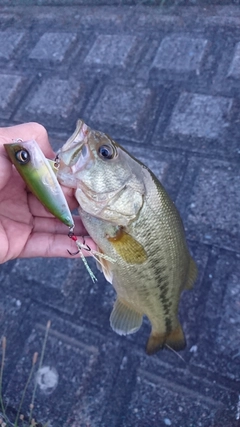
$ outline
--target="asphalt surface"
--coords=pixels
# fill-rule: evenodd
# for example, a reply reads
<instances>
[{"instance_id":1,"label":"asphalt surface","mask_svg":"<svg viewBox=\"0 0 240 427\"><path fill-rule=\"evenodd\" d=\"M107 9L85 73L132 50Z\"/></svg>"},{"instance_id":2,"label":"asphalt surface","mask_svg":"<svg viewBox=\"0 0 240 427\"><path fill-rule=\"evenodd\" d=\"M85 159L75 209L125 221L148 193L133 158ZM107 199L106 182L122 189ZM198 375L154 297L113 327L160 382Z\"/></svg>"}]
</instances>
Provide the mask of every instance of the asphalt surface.
<instances>
[{"instance_id":1,"label":"asphalt surface","mask_svg":"<svg viewBox=\"0 0 240 427\"><path fill-rule=\"evenodd\" d=\"M181 2L187 6L160 7L121 2L88 6L92 2L71 2L67 1L51 1L52 6L45 6L46 2L32 2L41 6L26 7L30 2L0 2L0 126L7 126L28 121L38 121L47 128L54 149L60 147L74 130L76 120L80 117L92 127L108 133L152 169L162 182L177 205L183 219L190 248L199 268L199 277L194 289L183 293L179 313L187 340L187 348L178 355L166 349L149 358L143 350L151 327L146 319L139 333L121 338L110 329L109 318L115 297L114 291L91 262L99 281L93 284L80 260L64 259L36 259L16 260L0 266L0 336L7 336L7 352L3 381L4 401L8 403L8 416L14 418L29 374L33 353L41 351L47 321L52 320L42 367L30 382L21 412L27 417L34 387L37 380L36 397L33 413L40 426L48 421L50 427L166 427L236 427L240 425L240 210L240 8L229 2L208 6L206 2Z\"/></svg>"}]
</instances>

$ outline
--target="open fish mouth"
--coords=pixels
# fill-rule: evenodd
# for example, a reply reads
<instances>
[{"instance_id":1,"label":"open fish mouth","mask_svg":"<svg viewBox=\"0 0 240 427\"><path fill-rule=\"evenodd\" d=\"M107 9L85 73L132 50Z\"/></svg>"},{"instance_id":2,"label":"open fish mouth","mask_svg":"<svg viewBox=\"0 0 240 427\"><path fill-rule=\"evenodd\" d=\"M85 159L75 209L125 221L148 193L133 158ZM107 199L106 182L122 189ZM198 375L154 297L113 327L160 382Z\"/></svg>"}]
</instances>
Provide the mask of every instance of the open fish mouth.
<instances>
[{"instance_id":1,"label":"open fish mouth","mask_svg":"<svg viewBox=\"0 0 240 427\"><path fill-rule=\"evenodd\" d=\"M82 120L78 120L75 132L73 134L66 142L63 146L58 152L56 158L59 163L62 162L66 166L70 167L73 174L74 173L81 168L86 166L86 160L91 158L91 154L88 145L89 128Z\"/></svg>"}]
</instances>

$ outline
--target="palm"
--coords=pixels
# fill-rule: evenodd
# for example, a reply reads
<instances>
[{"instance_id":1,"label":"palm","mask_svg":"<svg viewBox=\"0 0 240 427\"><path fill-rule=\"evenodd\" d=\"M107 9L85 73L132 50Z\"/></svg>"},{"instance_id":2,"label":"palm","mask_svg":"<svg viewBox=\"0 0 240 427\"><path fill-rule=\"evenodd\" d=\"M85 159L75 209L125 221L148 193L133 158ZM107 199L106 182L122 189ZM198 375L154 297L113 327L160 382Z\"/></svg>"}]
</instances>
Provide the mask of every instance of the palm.
<instances>
[{"instance_id":1,"label":"palm","mask_svg":"<svg viewBox=\"0 0 240 427\"><path fill-rule=\"evenodd\" d=\"M30 236L33 226L33 217L29 209L28 202L28 195L26 191L26 186L17 173L12 167L10 171L5 177L5 181L3 186L0 186L0 238L1 244L0 259L0 263L2 263L9 259L15 258L20 256Z\"/></svg>"}]
</instances>

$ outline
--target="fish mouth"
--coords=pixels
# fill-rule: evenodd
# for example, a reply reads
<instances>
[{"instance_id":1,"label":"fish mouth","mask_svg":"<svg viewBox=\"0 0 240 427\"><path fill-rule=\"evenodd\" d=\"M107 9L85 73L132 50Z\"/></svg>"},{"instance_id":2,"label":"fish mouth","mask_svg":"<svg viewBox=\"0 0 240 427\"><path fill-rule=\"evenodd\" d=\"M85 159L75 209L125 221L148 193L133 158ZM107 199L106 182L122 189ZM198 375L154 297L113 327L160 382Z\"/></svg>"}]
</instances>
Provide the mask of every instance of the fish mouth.
<instances>
[{"instance_id":1,"label":"fish mouth","mask_svg":"<svg viewBox=\"0 0 240 427\"><path fill-rule=\"evenodd\" d=\"M85 123L85 122L80 119L77 122L75 131L74 132L69 138L63 146L61 150L61 151L65 151L72 147L72 145L75 145L84 144L84 142L87 142L88 136L91 130L90 129Z\"/></svg>"},{"instance_id":2,"label":"fish mouth","mask_svg":"<svg viewBox=\"0 0 240 427\"><path fill-rule=\"evenodd\" d=\"M80 119L77 122L75 131L65 143L57 154L57 158L62 162L64 166L70 167L73 173L75 173L77 169L82 167L82 163L85 165L87 154L90 154L89 150L87 149L88 139L90 131L89 127Z\"/></svg>"},{"instance_id":3,"label":"fish mouth","mask_svg":"<svg viewBox=\"0 0 240 427\"><path fill-rule=\"evenodd\" d=\"M61 169L61 165L70 169L71 173L76 174L74 173L78 172L84 168L91 158L92 156L87 143L83 141L83 143L79 145L76 147L72 147L72 148L65 151L60 151L57 155L57 159L60 164Z\"/></svg>"}]
</instances>

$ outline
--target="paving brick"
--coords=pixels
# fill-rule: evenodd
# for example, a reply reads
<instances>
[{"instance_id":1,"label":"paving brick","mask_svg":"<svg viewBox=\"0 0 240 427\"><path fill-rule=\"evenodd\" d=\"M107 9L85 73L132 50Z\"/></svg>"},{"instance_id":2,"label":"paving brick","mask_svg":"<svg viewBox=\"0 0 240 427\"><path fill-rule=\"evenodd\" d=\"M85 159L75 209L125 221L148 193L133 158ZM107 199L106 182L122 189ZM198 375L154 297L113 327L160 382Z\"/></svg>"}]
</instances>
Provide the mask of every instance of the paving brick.
<instances>
[{"instance_id":1,"label":"paving brick","mask_svg":"<svg viewBox=\"0 0 240 427\"><path fill-rule=\"evenodd\" d=\"M156 68L160 70L172 70L176 72L187 72L194 71L197 73L199 73L202 62L207 49L208 41L204 39L200 38L192 38L191 35L187 36L175 35L165 36L160 45L155 58L152 65L152 68Z\"/></svg>"},{"instance_id":2,"label":"paving brick","mask_svg":"<svg viewBox=\"0 0 240 427\"><path fill-rule=\"evenodd\" d=\"M240 355L238 343L239 330L240 326L240 292L239 279L240 269L239 265L240 255L229 251L213 249L206 274L205 281L209 289L202 325L202 329L200 334L197 348L190 363L195 366L204 367L222 377L226 377L239 382L240 376L239 369Z\"/></svg>"},{"instance_id":3,"label":"paving brick","mask_svg":"<svg viewBox=\"0 0 240 427\"><path fill-rule=\"evenodd\" d=\"M158 123L152 139L153 144L162 148L182 150L201 154L205 157L209 155L217 159L222 160L228 159L236 161L240 160L239 139L239 128L238 124L239 118L239 102L232 97L215 96L184 92L180 93L174 90L170 90L166 95L165 104L159 116ZM230 95L234 97L234 89Z\"/></svg>"},{"instance_id":4,"label":"paving brick","mask_svg":"<svg viewBox=\"0 0 240 427\"><path fill-rule=\"evenodd\" d=\"M206 17L204 24L207 25L217 27L215 26L222 27L239 27L240 23L240 17L238 16L211 16L207 18Z\"/></svg>"},{"instance_id":5,"label":"paving brick","mask_svg":"<svg viewBox=\"0 0 240 427\"><path fill-rule=\"evenodd\" d=\"M199 159L195 158L190 164L187 173L185 177L185 181L178 196L177 203L183 216L188 235L192 238L210 244L215 244L237 250L239 249L240 226L240 205L239 188L240 184L239 169L238 165L230 164L227 162L222 162L203 160L199 163Z\"/></svg>"},{"instance_id":6,"label":"paving brick","mask_svg":"<svg viewBox=\"0 0 240 427\"><path fill-rule=\"evenodd\" d=\"M231 64L229 68L228 76L233 77L239 79L240 77L240 42L236 45L235 49L234 56L232 60Z\"/></svg>"},{"instance_id":7,"label":"paving brick","mask_svg":"<svg viewBox=\"0 0 240 427\"><path fill-rule=\"evenodd\" d=\"M17 407L19 403L19 397L27 381L31 367L32 358L35 351L39 354L34 375L31 380L24 401L22 411L25 415L29 410L29 406L32 397L35 381L37 381L36 396L34 407L34 416L38 421L43 423L48 421L52 427L85 425L89 423L96 426L101 425L101 420L103 416L107 401L110 397L121 361L123 357L123 353L121 349L116 350L116 346L106 342L102 337L83 327L77 327L69 322L63 320L48 312L41 312L36 306L31 308L32 324L30 333L26 340L23 351L19 354L19 358L6 391L5 397L8 401L8 407ZM42 366L39 365L46 327L47 319L51 319L51 326L46 345ZM109 361L109 354L114 355L113 361Z\"/></svg>"},{"instance_id":8,"label":"paving brick","mask_svg":"<svg viewBox=\"0 0 240 427\"><path fill-rule=\"evenodd\" d=\"M145 29L150 27L151 28L155 27L159 30L159 26L164 29L172 29L174 25L175 31L177 26L182 26L182 18L176 14L168 14L168 12L162 8L145 8L144 12L138 11L135 15L135 21L138 27ZM178 14L181 15L181 13Z\"/></svg>"},{"instance_id":9,"label":"paving brick","mask_svg":"<svg viewBox=\"0 0 240 427\"><path fill-rule=\"evenodd\" d=\"M17 260L11 271L11 275L6 277L5 281L2 285L4 289L11 289L12 294L22 299L23 298L31 297L40 303L58 310L63 313L73 314L77 311L81 313L87 297L87 291L92 287L92 282L81 260L82 259L56 259L37 258L26 260ZM66 251L69 245L66 235L66 246L62 251ZM14 281L14 276L17 271L21 271L20 272Z\"/></svg>"},{"instance_id":10,"label":"paving brick","mask_svg":"<svg viewBox=\"0 0 240 427\"><path fill-rule=\"evenodd\" d=\"M106 131L116 138L128 138L142 142L146 133L150 110L154 109L154 93L151 89L139 86L130 87L119 85L106 85L100 98L92 113L91 118L94 124L94 127Z\"/></svg>"},{"instance_id":11,"label":"paving brick","mask_svg":"<svg viewBox=\"0 0 240 427\"><path fill-rule=\"evenodd\" d=\"M5 118L9 118L15 107L17 102L19 101L20 96L24 93L24 89L26 89L25 80L23 77L14 75L4 74L0 74L0 116Z\"/></svg>"},{"instance_id":12,"label":"paving brick","mask_svg":"<svg viewBox=\"0 0 240 427\"><path fill-rule=\"evenodd\" d=\"M61 63L65 60L66 56L73 47L77 39L77 34L71 33L48 32L43 34L39 41L31 52L28 58L39 61L44 61L49 62L54 64Z\"/></svg>"},{"instance_id":13,"label":"paving brick","mask_svg":"<svg viewBox=\"0 0 240 427\"><path fill-rule=\"evenodd\" d=\"M195 94L183 92L181 95L173 112L169 126L169 132L173 134L189 135L198 137L200 138L215 139L219 137L224 129L228 124L227 117L232 105L232 100L224 97L215 97L208 95Z\"/></svg>"},{"instance_id":14,"label":"paving brick","mask_svg":"<svg viewBox=\"0 0 240 427\"><path fill-rule=\"evenodd\" d=\"M73 427L92 426L99 427L97 426L105 427L118 425L119 409L121 410L121 405L122 401L121 396L124 390L119 380L119 372L122 368L123 350L117 343L108 343L102 346L100 357L96 359L96 363L91 370L89 377L85 379L79 391L77 398L74 403L64 427L68 427L70 425ZM125 370L125 380L124 385L127 386L128 382L127 376L131 378L131 374L128 374ZM114 395L117 388L118 401L114 400ZM110 360L109 354L114 358ZM111 402L111 404L107 404L107 402Z\"/></svg>"},{"instance_id":15,"label":"paving brick","mask_svg":"<svg viewBox=\"0 0 240 427\"><path fill-rule=\"evenodd\" d=\"M2 14L0 11L0 29L2 29L2 30L8 27L14 23L15 19L15 15L10 13L6 13L2 12Z\"/></svg>"},{"instance_id":16,"label":"paving brick","mask_svg":"<svg viewBox=\"0 0 240 427\"><path fill-rule=\"evenodd\" d=\"M4 390L12 371L15 367L16 362L19 356L19 351L21 351L24 345L25 338L25 334L26 330L23 330L22 325L23 320L27 315L29 307L29 300L20 299L15 296L10 295L6 292L3 292L1 288L0 315L0 362L2 359L2 338L5 337L6 339L6 353L4 366L3 383L3 388Z\"/></svg>"},{"instance_id":17,"label":"paving brick","mask_svg":"<svg viewBox=\"0 0 240 427\"><path fill-rule=\"evenodd\" d=\"M163 185L173 200L175 199L178 193L184 173L185 173L186 159L184 155L175 155L154 149L154 147L148 146L147 148L143 146L138 145L134 145L124 144L124 148L126 148L128 152L146 165L156 176Z\"/></svg>"},{"instance_id":18,"label":"paving brick","mask_svg":"<svg viewBox=\"0 0 240 427\"><path fill-rule=\"evenodd\" d=\"M237 400L237 393L232 393L231 398L224 388L216 387L212 387L212 383L206 379L197 377L191 373L190 374L186 371L177 371L170 373L167 367L159 361L155 361L150 369L148 362L143 362L144 369L139 368L137 372L137 382L133 391L127 412L121 425L125 427L136 425L139 427L151 426L162 427L170 426L193 427L207 427L216 426L220 427L229 426L237 426L235 417L228 408L228 404L232 401Z\"/></svg>"},{"instance_id":19,"label":"paving brick","mask_svg":"<svg viewBox=\"0 0 240 427\"><path fill-rule=\"evenodd\" d=\"M240 35L238 32L234 38L226 38L225 46L223 49L221 57L218 62L218 66L213 81L212 90L214 94L234 99L233 107L231 113L231 124L224 138L229 142L225 146L231 145L231 150L235 158L239 156L238 152L239 148L239 116L240 94L239 80L240 76L238 72L238 67L240 55L240 42L239 44Z\"/></svg>"},{"instance_id":20,"label":"paving brick","mask_svg":"<svg viewBox=\"0 0 240 427\"><path fill-rule=\"evenodd\" d=\"M1 31L0 34L0 60L8 60L12 59L15 55L16 53L18 56L18 50L22 43L26 35L25 32Z\"/></svg>"},{"instance_id":21,"label":"paving brick","mask_svg":"<svg viewBox=\"0 0 240 427\"><path fill-rule=\"evenodd\" d=\"M64 80L52 77L54 78L48 78L43 80L35 91L30 93L25 103L17 114L16 118L22 120L38 120L46 126L50 126L66 127L66 121L69 127L74 124L78 116L73 118L73 114L75 109L79 111L83 102L83 98L85 93L84 86L81 82L74 80Z\"/></svg>"},{"instance_id":22,"label":"paving brick","mask_svg":"<svg viewBox=\"0 0 240 427\"><path fill-rule=\"evenodd\" d=\"M37 382L36 397L34 408L34 417L43 424L49 421L52 427L56 427L63 424L68 417L71 406L71 400L66 398L68 394L76 397L83 383L87 373L95 361L97 353L97 348L86 346L75 338L71 342L71 336L59 333L57 325L50 332L46 347L43 363L41 367L38 365L43 344L44 334L44 325L40 324L35 326L26 342L23 354L19 354L19 360L13 375L7 389L6 395L10 405L18 406L20 397L29 376L33 355L36 351L39 354L38 361L36 365L35 374L31 381L26 394L22 409L22 413L26 416L31 402L35 381ZM22 386L22 391L19 390L19 382ZM52 407L56 407L53 414ZM65 364L66 360L68 360L68 365ZM65 396L63 399L62 389ZM77 360L81 360L80 365Z\"/></svg>"},{"instance_id":23,"label":"paving brick","mask_svg":"<svg viewBox=\"0 0 240 427\"><path fill-rule=\"evenodd\" d=\"M136 37L119 35L99 35L84 62L91 65L113 66L125 66L129 57L133 52L135 47L136 51Z\"/></svg>"},{"instance_id":24,"label":"paving brick","mask_svg":"<svg viewBox=\"0 0 240 427\"><path fill-rule=\"evenodd\" d=\"M3 283L5 279L8 275L10 275L16 261L14 260L13 260L5 263L0 266L0 288Z\"/></svg>"},{"instance_id":25,"label":"paving brick","mask_svg":"<svg viewBox=\"0 0 240 427\"><path fill-rule=\"evenodd\" d=\"M128 7L124 7L121 11L119 7L115 7L110 5L107 8L107 14L105 8L97 7L99 5L95 5L88 7L82 7L81 10L76 6L75 11L71 7L69 20L70 20L72 26L76 28L80 27L86 29L95 30L97 27L97 33L100 31L105 33L106 28L115 31L120 29L121 31L132 27L131 23L132 13L132 9ZM89 6L89 2L87 5Z\"/></svg>"}]
</instances>

